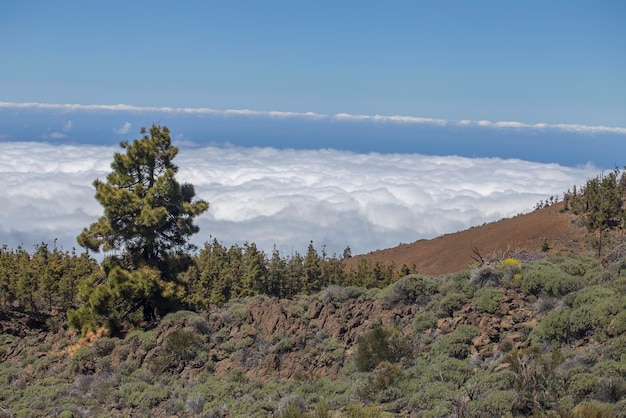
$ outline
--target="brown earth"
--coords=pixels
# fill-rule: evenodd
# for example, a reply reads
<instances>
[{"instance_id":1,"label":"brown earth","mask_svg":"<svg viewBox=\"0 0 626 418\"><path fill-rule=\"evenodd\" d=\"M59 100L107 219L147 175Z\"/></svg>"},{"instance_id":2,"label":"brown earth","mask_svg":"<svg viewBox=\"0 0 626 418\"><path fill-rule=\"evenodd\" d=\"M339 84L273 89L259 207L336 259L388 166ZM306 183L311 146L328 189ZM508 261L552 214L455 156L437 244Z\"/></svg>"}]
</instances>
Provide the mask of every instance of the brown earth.
<instances>
[{"instance_id":1,"label":"brown earth","mask_svg":"<svg viewBox=\"0 0 626 418\"><path fill-rule=\"evenodd\" d=\"M460 271L467 268L476 261L475 249L484 257L494 254L505 256L523 251L531 253L542 254L543 242L547 241L549 248L548 254L582 254L588 251L588 234L580 217L563 211L565 205L561 202L545 208L536 210L530 213L471 228L457 233L447 234L431 240L422 240L388 249L374 251L364 255L359 255L348 260L348 266L356 266L362 257L373 263L394 264L398 269L405 265L417 273L433 276Z\"/></svg>"}]
</instances>

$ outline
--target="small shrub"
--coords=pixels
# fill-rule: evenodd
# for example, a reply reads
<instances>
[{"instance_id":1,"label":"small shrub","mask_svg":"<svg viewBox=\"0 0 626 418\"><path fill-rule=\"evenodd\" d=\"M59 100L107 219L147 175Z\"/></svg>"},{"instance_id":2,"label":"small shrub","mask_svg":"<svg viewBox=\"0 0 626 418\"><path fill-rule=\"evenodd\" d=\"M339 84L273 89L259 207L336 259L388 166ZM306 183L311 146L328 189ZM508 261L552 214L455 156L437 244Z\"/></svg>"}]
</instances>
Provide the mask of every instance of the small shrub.
<instances>
[{"instance_id":1,"label":"small shrub","mask_svg":"<svg viewBox=\"0 0 626 418\"><path fill-rule=\"evenodd\" d=\"M289 395L284 397L279 400L277 410L278 415L283 418L296 418L305 417L305 403L303 398L296 396Z\"/></svg>"},{"instance_id":2,"label":"small shrub","mask_svg":"<svg viewBox=\"0 0 626 418\"><path fill-rule=\"evenodd\" d=\"M234 317L238 324L242 324L246 317L247 311L245 302L241 301L231 301L228 305L228 310Z\"/></svg>"},{"instance_id":3,"label":"small shrub","mask_svg":"<svg viewBox=\"0 0 626 418\"><path fill-rule=\"evenodd\" d=\"M567 307L563 307L549 313L530 333L529 338L534 345L541 344L545 342L549 343L554 342L566 342L570 336L570 324L569 320L571 312L571 309Z\"/></svg>"},{"instance_id":4,"label":"small shrub","mask_svg":"<svg viewBox=\"0 0 626 418\"><path fill-rule=\"evenodd\" d=\"M367 407L351 403L346 406L346 410L345 415L348 418L377 418L381 417L381 413L377 410L375 406Z\"/></svg>"},{"instance_id":5,"label":"small shrub","mask_svg":"<svg viewBox=\"0 0 626 418\"><path fill-rule=\"evenodd\" d=\"M600 376L595 389L595 399L609 403L614 403L622 399L626 392L626 382L622 376Z\"/></svg>"},{"instance_id":6,"label":"small shrub","mask_svg":"<svg viewBox=\"0 0 626 418\"><path fill-rule=\"evenodd\" d=\"M94 341L92 345L92 352L95 357L103 357L108 355L112 352L116 345L116 340L108 337L103 337Z\"/></svg>"},{"instance_id":7,"label":"small shrub","mask_svg":"<svg viewBox=\"0 0 626 418\"><path fill-rule=\"evenodd\" d=\"M165 315L161 321L161 325L180 322L185 319L190 318L195 318L199 316L196 312L184 310L180 310L175 312Z\"/></svg>"},{"instance_id":8,"label":"small shrub","mask_svg":"<svg viewBox=\"0 0 626 418\"><path fill-rule=\"evenodd\" d=\"M323 290L320 294L320 299L325 302L340 303L350 298L351 297L350 293L347 289L342 286L338 285L330 285Z\"/></svg>"},{"instance_id":9,"label":"small shrub","mask_svg":"<svg viewBox=\"0 0 626 418\"><path fill-rule=\"evenodd\" d=\"M591 373L578 373L573 375L569 383L568 388L568 392L573 398L575 403L578 403L588 399L595 391L598 381L598 377Z\"/></svg>"},{"instance_id":10,"label":"small shrub","mask_svg":"<svg viewBox=\"0 0 626 418\"><path fill-rule=\"evenodd\" d=\"M465 359L469 354L469 345L473 339L481 334L480 329L476 326L464 324L459 324L453 332L442 336L438 338L433 346L432 350L436 353L444 355L448 357L453 357L459 359Z\"/></svg>"},{"instance_id":11,"label":"small shrub","mask_svg":"<svg viewBox=\"0 0 626 418\"><path fill-rule=\"evenodd\" d=\"M394 390L390 391L391 387L401 375L401 372L399 367L387 361L383 361L375 368L365 381L362 382L357 389L357 395L362 399L369 401L374 401L378 403L393 401L393 396L389 396L390 392L396 394Z\"/></svg>"},{"instance_id":12,"label":"small shrub","mask_svg":"<svg viewBox=\"0 0 626 418\"><path fill-rule=\"evenodd\" d=\"M290 351L294 348L296 344L294 340L292 338L286 337L288 338L283 338L278 341L272 348L271 351L275 353L285 353Z\"/></svg>"},{"instance_id":13,"label":"small shrub","mask_svg":"<svg viewBox=\"0 0 626 418\"><path fill-rule=\"evenodd\" d=\"M190 322L190 326L197 332L202 335L210 335L211 333L211 328L209 322L204 318L200 316L194 318L192 318Z\"/></svg>"},{"instance_id":14,"label":"small shrub","mask_svg":"<svg viewBox=\"0 0 626 418\"><path fill-rule=\"evenodd\" d=\"M486 286L496 286L500 284L503 276L501 272L497 269L490 265L474 268L471 273L470 281L478 288Z\"/></svg>"},{"instance_id":15,"label":"small shrub","mask_svg":"<svg viewBox=\"0 0 626 418\"><path fill-rule=\"evenodd\" d=\"M517 395L514 390L493 390L486 393L482 396L476 398L471 401L468 406L469 416L484 417L504 417L511 413L513 403Z\"/></svg>"},{"instance_id":16,"label":"small shrub","mask_svg":"<svg viewBox=\"0 0 626 418\"><path fill-rule=\"evenodd\" d=\"M601 402L595 401L590 401L586 402L583 402L577 405L572 411L575 418L611 418L615 416L615 410L613 405L607 404Z\"/></svg>"},{"instance_id":17,"label":"small shrub","mask_svg":"<svg viewBox=\"0 0 626 418\"><path fill-rule=\"evenodd\" d=\"M503 298L502 293L498 289L492 288L481 288L475 293L474 298L474 302L478 310L492 314L498 311L501 302Z\"/></svg>"},{"instance_id":18,"label":"small shrub","mask_svg":"<svg viewBox=\"0 0 626 418\"><path fill-rule=\"evenodd\" d=\"M626 336L623 335L613 339L603 350L605 357L610 360L619 361L626 360Z\"/></svg>"},{"instance_id":19,"label":"small shrub","mask_svg":"<svg viewBox=\"0 0 626 418\"><path fill-rule=\"evenodd\" d=\"M245 373L243 369L239 367L235 367L235 368L231 370L228 376L228 378L231 382L240 384L244 384L248 383L248 378Z\"/></svg>"},{"instance_id":20,"label":"small shrub","mask_svg":"<svg viewBox=\"0 0 626 418\"><path fill-rule=\"evenodd\" d=\"M389 298L391 303L396 303L401 302L407 304L413 304L424 305L430 300L433 294L437 292L437 282L431 278L429 278L417 275L410 275L396 281L393 285L391 294Z\"/></svg>"},{"instance_id":21,"label":"small shrub","mask_svg":"<svg viewBox=\"0 0 626 418\"><path fill-rule=\"evenodd\" d=\"M157 343L157 334L153 331L133 331L129 332L124 341L128 341L133 338L137 338L141 348L147 352L156 347Z\"/></svg>"},{"instance_id":22,"label":"small shrub","mask_svg":"<svg viewBox=\"0 0 626 418\"><path fill-rule=\"evenodd\" d=\"M185 404L185 410L190 413L196 415L200 414L202 411L206 402L204 395L199 392L188 397L188 398Z\"/></svg>"},{"instance_id":23,"label":"small shrub","mask_svg":"<svg viewBox=\"0 0 626 418\"><path fill-rule=\"evenodd\" d=\"M164 338L163 347L166 353L178 360L183 361L194 359L202 345L202 338L190 331L180 329L176 329Z\"/></svg>"},{"instance_id":24,"label":"small shrub","mask_svg":"<svg viewBox=\"0 0 626 418\"><path fill-rule=\"evenodd\" d=\"M384 361L395 362L408 355L411 351L410 344L406 338L401 336L397 330L393 329L385 329L379 326L365 334L359 341L355 358L355 362L358 370L363 371L368 371L372 370L380 363Z\"/></svg>"},{"instance_id":25,"label":"small shrub","mask_svg":"<svg viewBox=\"0 0 626 418\"><path fill-rule=\"evenodd\" d=\"M512 258L505 258L500 264L500 270L503 274L503 278L509 281L514 279L518 283L522 278L521 271L522 265L520 261L516 259Z\"/></svg>"},{"instance_id":26,"label":"small shrub","mask_svg":"<svg viewBox=\"0 0 626 418\"><path fill-rule=\"evenodd\" d=\"M426 310L419 311L414 315L413 324L414 329L418 332L422 332L428 329L435 327L438 317L436 313L430 310L424 309Z\"/></svg>"},{"instance_id":27,"label":"small shrub","mask_svg":"<svg viewBox=\"0 0 626 418\"><path fill-rule=\"evenodd\" d=\"M448 294L441 299L439 303L439 317L447 317L452 316L454 311L463 305L468 299L467 295L460 293L454 293Z\"/></svg>"},{"instance_id":28,"label":"small shrub","mask_svg":"<svg viewBox=\"0 0 626 418\"><path fill-rule=\"evenodd\" d=\"M225 342L220 345L220 348L230 353L232 353L245 348L252 346L254 342L254 340L251 336L247 336L239 340L232 339Z\"/></svg>"}]
</instances>

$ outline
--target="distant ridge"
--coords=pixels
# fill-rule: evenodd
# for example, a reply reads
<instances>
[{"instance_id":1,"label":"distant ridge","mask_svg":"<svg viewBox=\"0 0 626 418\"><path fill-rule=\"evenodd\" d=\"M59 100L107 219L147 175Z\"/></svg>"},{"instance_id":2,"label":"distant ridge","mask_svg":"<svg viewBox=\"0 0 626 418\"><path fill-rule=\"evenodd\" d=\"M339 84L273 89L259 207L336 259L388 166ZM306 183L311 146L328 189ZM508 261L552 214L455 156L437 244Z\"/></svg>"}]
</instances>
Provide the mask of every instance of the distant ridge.
<instances>
[{"instance_id":1,"label":"distant ridge","mask_svg":"<svg viewBox=\"0 0 626 418\"><path fill-rule=\"evenodd\" d=\"M356 266L361 258L373 263L394 264L398 270L404 265L421 274L435 276L467 269L475 260L474 247L484 256L496 252L503 254L520 250L540 255L545 254L584 254L587 248L587 232L579 217L568 212L562 212L565 203L561 202L529 213L475 227L455 233L448 234L429 240L422 240L409 244L404 244L388 249L374 251L363 255L357 255L348 260L348 266ZM543 243L547 240L549 248L547 252L542 250Z\"/></svg>"}]
</instances>

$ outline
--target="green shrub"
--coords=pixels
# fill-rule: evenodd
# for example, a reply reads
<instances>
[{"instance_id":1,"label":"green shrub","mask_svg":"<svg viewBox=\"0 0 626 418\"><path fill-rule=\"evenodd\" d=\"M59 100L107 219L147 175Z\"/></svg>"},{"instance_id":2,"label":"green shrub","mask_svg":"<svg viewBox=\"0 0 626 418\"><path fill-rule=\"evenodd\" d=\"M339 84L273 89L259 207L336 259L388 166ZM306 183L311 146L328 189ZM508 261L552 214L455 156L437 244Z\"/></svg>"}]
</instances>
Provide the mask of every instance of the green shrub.
<instances>
[{"instance_id":1,"label":"green shrub","mask_svg":"<svg viewBox=\"0 0 626 418\"><path fill-rule=\"evenodd\" d=\"M151 330L147 331L133 330L126 335L125 341L129 341L133 338L137 338L141 348L146 351L149 351L154 348L157 344L157 336L156 332Z\"/></svg>"},{"instance_id":2,"label":"green shrub","mask_svg":"<svg viewBox=\"0 0 626 418\"><path fill-rule=\"evenodd\" d=\"M146 413L169 397L169 389L155 386L142 381L124 383L119 390L119 395L122 400L122 404L132 407L137 407Z\"/></svg>"},{"instance_id":3,"label":"green shrub","mask_svg":"<svg viewBox=\"0 0 626 418\"><path fill-rule=\"evenodd\" d=\"M614 316L613 321L611 325L610 334L613 335L623 335L626 331L626 310L622 310L624 311L619 312Z\"/></svg>"},{"instance_id":4,"label":"green shrub","mask_svg":"<svg viewBox=\"0 0 626 418\"><path fill-rule=\"evenodd\" d=\"M234 315L235 320L240 324L242 324L246 318L247 312L246 305L244 301L237 300L235 301L230 301L228 304L228 312Z\"/></svg>"},{"instance_id":5,"label":"green shrub","mask_svg":"<svg viewBox=\"0 0 626 418\"><path fill-rule=\"evenodd\" d=\"M436 313L427 309L416 312L413 319L413 325L414 329L418 332L422 332L428 329L435 327L438 317Z\"/></svg>"},{"instance_id":6,"label":"green shrub","mask_svg":"<svg viewBox=\"0 0 626 418\"><path fill-rule=\"evenodd\" d=\"M232 353L245 348L252 346L254 342L254 340L251 336L247 336L238 340L234 340L234 339L226 341L219 346L222 350Z\"/></svg>"},{"instance_id":7,"label":"green shrub","mask_svg":"<svg viewBox=\"0 0 626 418\"><path fill-rule=\"evenodd\" d=\"M424 305L430 300L433 294L437 292L438 284L433 278L416 275L408 275L408 276L401 278L392 285L392 291L389 298L392 303L396 303L401 302L407 304L413 304Z\"/></svg>"},{"instance_id":8,"label":"green shrub","mask_svg":"<svg viewBox=\"0 0 626 418\"><path fill-rule=\"evenodd\" d=\"M615 417L615 409L614 405L606 404L601 402L595 401L589 401L587 402L583 402L577 405L573 410L573 416L577 418L611 418Z\"/></svg>"},{"instance_id":9,"label":"green shrub","mask_svg":"<svg viewBox=\"0 0 626 418\"><path fill-rule=\"evenodd\" d=\"M278 353L285 353L290 351L294 348L296 344L294 340L292 338L288 337L287 338L283 338L281 339L272 347L271 352Z\"/></svg>"},{"instance_id":10,"label":"green shrub","mask_svg":"<svg viewBox=\"0 0 626 418\"><path fill-rule=\"evenodd\" d=\"M368 371L372 370L380 363L384 361L395 362L410 354L411 348L409 341L404 337L395 329L385 329L379 326L362 336L358 343L355 361L358 370L363 371Z\"/></svg>"},{"instance_id":11,"label":"green shrub","mask_svg":"<svg viewBox=\"0 0 626 418\"><path fill-rule=\"evenodd\" d=\"M519 285L524 292L537 295L542 292L545 292L552 296L561 297L582 288L586 285L596 283L597 279L602 272L601 267L597 261L590 259L585 259L558 257L554 257L548 260L525 264L523 271L522 278Z\"/></svg>"},{"instance_id":12,"label":"green shrub","mask_svg":"<svg viewBox=\"0 0 626 418\"><path fill-rule=\"evenodd\" d=\"M116 345L116 340L112 338L107 337L103 337L94 341L92 345L92 352L95 357L103 357L108 355L112 352Z\"/></svg>"},{"instance_id":13,"label":"green shrub","mask_svg":"<svg viewBox=\"0 0 626 418\"><path fill-rule=\"evenodd\" d=\"M570 335L570 324L569 320L571 312L570 307L563 307L549 313L530 333L529 338L534 345L538 345L547 342L566 342Z\"/></svg>"},{"instance_id":14,"label":"green shrub","mask_svg":"<svg viewBox=\"0 0 626 418\"><path fill-rule=\"evenodd\" d=\"M568 392L576 404L588 399L594 394L598 381L598 377L591 373L579 373L572 376L568 386Z\"/></svg>"},{"instance_id":15,"label":"green shrub","mask_svg":"<svg viewBox=\"0 0 626 418\"><path fill-rule=\"evenodd\" d=\"M515 391L511 390L491 390L484 394L471 400L468 406L469 416L482 417L503 417L511 413L513 403L517 395Z\"/></svg>"},{"instance_id":16,"label":"green shrub","mask_svg":"<svg viewBox=\"0 0 626 418\"><path fill-rule=\"evenodd\" d=\"M464 324L461 324L456 327L454 331L448 334L439 337L433 345L432 349L434 353L460 359L465 359L469 354L469 346L473 338L481 335L480 329L476 326Z\"/></svg>"},{"instance_id":17,"label":"green shrub","mask_svg":"<svg viewBox=\"0 0 626 418\"><path fill-rule=\"evenodd\" d=\"M443 294L458 293L465 295L467 299L471 298L476 287L470 280L471 275L471 271L462 271L457 273L441 276L436 280L439 284L438 289L439 293Z\"/></svg>"},{"instance_id":18,"label":"green shrub","mask_svg":"<svg viewBox=\"0 0 626 418\"><path fill-rule=\"evenodd\" d=\"M455 293L448 294L442 298L439 302L439 306L438 313L440 317L447 317L452 316L454 311L463 305L468 299L467 295L460 293Z\"/></svg>"},{"instance_id":19,"label":"green shrub","mask_svg":"<svg viewBox=\"0 0 626 418\"><path fill-rule=\"evenodd\" d=\"M343 302L351 297L350 293L345 287L338 285L330 285L319 293L319 299L325 302L335 303L339 303Z\"/></svg>"},{"instance_id":20,"label":"green shrub","mask_svg":"<svg viewBox=\"0 0 626 418\"><path fill-rule=\"evenodd\" d=\"M573 308L570 319L570 325L571 333L574 338L580 338L589 334L594 334L596 339L601 342L605 340L611 319L626 308L626 304L624 298L617 296L612 290L597 286L593 286L580 291L573 300L572 305Z\"/></svg>"},{"instance_id":21,"label":"green shrub","mask_svg":"<svg viewBox=\"0 0 626 418\"><path fill-rule=\"evenodd\" d=\"M165 337L163 344L163 348L167 354L179 361L184 361L191 360L196 357L197 353L201 350L203 342L202 338L193 332L180 329L176 329Z\"/></svg>"},{"instance_id":22,"label":"green shrub","mask_svg":"<svg viewBox=\"0 0 626 418\"><path fill-rule=\"evenodd\" d=\"M502 292L495 288L485 287L487 288L482 288L476 291L474 295L474 302L478 310L492 314L498 311L501 302L503 298Z\"/></svg>"},{"instance_id":23,"label":"green shrub","mask_svg":"<svg viewBox=\"0 0 626 418\"><path fill-rule=\"evenodd\" d=\"M609 360L618 361L626 360L626 336L624 335L619 336L619 337L612 339L608 345L604 347L603 352L604 356Z\"/></svg>"},{"instance_id":24,"label":"green shrub","mask_svg":"<svg viewBox=\"0 0 626 418\"><path fill-rule=\"evenodd\" d=\"M161 321L161 325L182 322L182 320L189 318L196 318L199 316L196 312L184 310L178 310L180 311L173 312L165 315Z\"/></svg>"},{"instance_id":25,"label":"green shrub","mask_svg":"<svg viewBox=\"0 0 626 418\"><path fill-rule=\"evenodd\" d=\"M378 403L388 402L394 400L397 396L399 391L392 386L401 375L401 371L399 367L387 361L383 361L377 366L357 388L357 394L361 399Z\"/></svg>"},{"instance_id":26,"label":"green shrub","mask_svg":"<svg viewBox=\"0 0 626 418\"><path fill-rule=\"evenodd\" d=\"M346 418L377 418L381 417L381 413L377 409L375 406L366 407L352 403L346 406L346 410L345 414Z\"/></svg>"}]
</instances>

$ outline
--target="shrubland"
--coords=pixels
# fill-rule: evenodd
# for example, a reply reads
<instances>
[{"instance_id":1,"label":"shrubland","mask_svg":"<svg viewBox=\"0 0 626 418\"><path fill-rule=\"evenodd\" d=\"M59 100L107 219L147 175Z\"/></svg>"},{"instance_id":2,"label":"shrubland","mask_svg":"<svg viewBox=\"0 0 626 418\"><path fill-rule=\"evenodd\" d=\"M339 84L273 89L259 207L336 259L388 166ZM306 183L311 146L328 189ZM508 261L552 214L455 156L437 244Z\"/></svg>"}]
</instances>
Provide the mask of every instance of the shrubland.
<instances>
[{"instance_id":1,"label":"shrubland","mask_svg":"<svg viewBox=\"0 0 626 418\"><path fill-rule=\"evenodd\" d=\"M167 415L190 416L395 416L399 415L436 416L620 416L626 405L626 316L626 277L613 265L603 267L597 259L554 256L515 264L517 277L508 280L510 261L438 277L411 274L381 288L333 285L315 293L287 298L257 295L213 305L206 309L176 311L152 323L130 327L113 335L107 328L84 336L64 324L61 314L32 316L3 308L0 374L0 403L6 416L38 416L49 415L84 416ZM482 282L488 268L491 282Z\"/></svg>"},{"instance_id":2,"label":"shrubland","mask_svg":"<svg viewBox=\"0 0 626 418\"><path fill-rule=\"evenodd\" d=\"M188 246L187 237L197 231L192 220L209 206L194 197L193 186L176 182L175 147L171 147L168 128L153 125L139 141L121 144L126 153L116 153L107 182L93 182L105 215L77 237L80 245L90 250L108 252L100 263L86 253L39 245L33 250L0 248L0 416L189 416L360 417L393 416L438 417L626 417L626 243L623 238L626 179L618 169L564 195L563 210L575 213L592 236L593 255L563 255L549 251L549 243L536 255L523 250L484 256L475 248L476 263L465 270L436 277L423 276L408 268L361 260L348 269L349 247L340 257L309 245L306 253L283 257L277 250L268 256L251 243L226 247L215 238L199 249Z\"/></svg>"}]
</instances>

